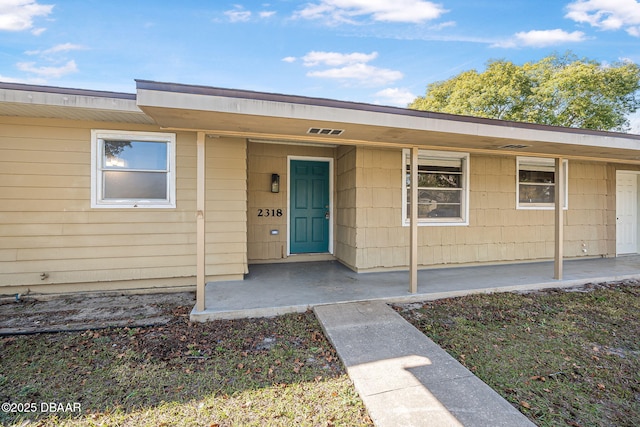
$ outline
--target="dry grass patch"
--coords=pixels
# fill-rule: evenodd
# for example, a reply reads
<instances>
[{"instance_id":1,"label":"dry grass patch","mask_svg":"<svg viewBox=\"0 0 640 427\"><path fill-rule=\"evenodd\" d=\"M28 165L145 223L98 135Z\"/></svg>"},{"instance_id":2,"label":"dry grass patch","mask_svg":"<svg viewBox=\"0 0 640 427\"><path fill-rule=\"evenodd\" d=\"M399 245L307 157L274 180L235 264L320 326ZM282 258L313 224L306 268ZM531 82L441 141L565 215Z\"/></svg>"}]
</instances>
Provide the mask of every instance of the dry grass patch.
<instances>
[{"instance_id":1,"label":"dry grass patch","mask_svg":"<svg viewBox=\"0 0 640 427\"><path fill-rule=\"evenodd\" d=\"M540 426L640 426L640 286L634 280L622 283L591 285L571 290L553 290L525 294L509 293L470 296L396 307L400 313Z\"/></svg>"},{"instance_id":2,"label":"dry grass patch","mask_svg":"<svg viewBox=\"0 0 640 427\"><path fill-rule=\"evenodd\" d=\"M242 425L305 426L372 425L363 406L333 349L326 340L315 317L311 313L288 315L275 318L189 323L186 306L174 309L174 319L166 326L4 337L0 340L2 359L0 370L0 401L20 403L40 402L81 403L81 413L0 412L0 425L31 423L35 425L165 426L178 425L229 426Z\"/></svg>"}]
</instances>

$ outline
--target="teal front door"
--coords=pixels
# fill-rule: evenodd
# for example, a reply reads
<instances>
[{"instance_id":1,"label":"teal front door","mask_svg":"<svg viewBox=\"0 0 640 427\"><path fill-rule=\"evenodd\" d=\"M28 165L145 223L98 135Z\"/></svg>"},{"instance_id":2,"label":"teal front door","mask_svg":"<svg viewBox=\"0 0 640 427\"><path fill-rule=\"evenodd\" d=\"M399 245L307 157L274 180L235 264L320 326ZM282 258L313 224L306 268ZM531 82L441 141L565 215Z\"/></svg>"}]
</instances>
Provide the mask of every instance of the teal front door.
<instances>
[{"instance_id":1,"label":"teal front door","mask_svg":"<svg viewBox=\"0 0 640 427\"><path fill-rule=\"evenodd\" d=\"M329 199L329 162L317 161L291 160L290 169L290 254L311 253L325 253L329 251L330 206Z\"/></svg>"}]
</instances>

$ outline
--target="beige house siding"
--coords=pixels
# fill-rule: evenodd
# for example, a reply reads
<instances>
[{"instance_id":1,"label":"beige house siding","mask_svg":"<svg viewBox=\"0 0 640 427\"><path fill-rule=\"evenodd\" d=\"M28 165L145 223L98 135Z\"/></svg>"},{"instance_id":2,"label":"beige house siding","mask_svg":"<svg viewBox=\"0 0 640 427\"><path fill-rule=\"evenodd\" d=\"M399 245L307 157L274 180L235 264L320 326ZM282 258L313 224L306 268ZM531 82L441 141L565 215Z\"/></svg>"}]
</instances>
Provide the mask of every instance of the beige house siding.
<instances>
[{"instance_id":1,"label":"beige house siding","mask_svg":"<svg viewBox=\"0 0 640 427\"><path fill-rule=\"evenodd\" d=\"M268 262L287 259L287 207L288 193L287 182L288 156L334 158L335 154L335 148L298 145L289 145L253 142L248 142L248 218L247 222L248 232L248 258L250 263ZM280 193L272 193L270 186L272 174L280 174ZM273 210L277 213L280 208L282 216L272 215ZM270 230L278 230L278 235L272 235ZM258 215L262 209L262 216ZM268 209L269 216L265 215Z\"/></svg>"},{"instance_id":2,"label":"beige house siding","mask_svg":"<svg viewBox=\"0 0 640 427\"><path fill-rule=\"evenodd\" d=\"M196 132L177 132L176 165L176 209L91 209L91 129L161 132L159 127L98 122L0 117L0 293L53 292L194 286L196 256ZM289 261L306 257L287 257L288 156L334 159L334 257L358 272L406 268L409 260L409 227L402 225L402 183L404 174L401 150L350 146L328 147L250 142L241 138L206 138L206 280L241 279L248 270L248 263ZM554 212L550 210L529 210L516 208L516 156L470 154L469 226L419 226L419 264L425 266L551 259L554 253ZM616 255L616 170L639 170L636 166L569 160L569 208L565 213L565 257ZM272 173L280 174L280 193L269 191ZM281 211L282 215L258 216L260 210Z\"/></svg>"},{"instance_id":3,"label":"beige house siding","mask_svg":"<svg viewBox=\"0 0 640 427\"><path fill-rule=\"evenodd\" d=\"M398 150L387 150L358 147L358 152L356 158L356 204L358 208L356 214L357 231L356 236L356 266L358 270L393 267L407 265L409 253L409 229L402 226L402 152Z\"/></svg>"},{"instance_id":4,"label":"beige house siding","mask_svg":"<svg viewBox=\"0 0 640 427\"><path fill-rule=\"evenodd\" d=\"M516 209L516 158L512 156L493 156L472 154L470 158L469 226L419 226L419 264L423 266L550 259L554 253L554 219L552 210ZM356 246L357 258L356 269L362 271L389 268L405 268L408 264L409 228L402 226L401 200L402 192L402 152L358 147L357 176L357 239ZM615 225L615 182L612 188L610 168L604 163L569 161L569 210L565 211L565 257L596 256L615 255Z\"/></svg>"},{"instance_id":5,"label":"beige house siding","mask_svg":"<svg viewBox=\"0 0 640 427\"><path fill-rule=\"evenodd\" d=\"M195 133L178 133L176 148L176 186L177 204L175 209L91 209L90 204L90 184L91 129L114 129L130 131L160 131L155 127L146 126L54 120L1 117L0 122L0 256L0 294L24 292L57 292L138 288L157 288L195 285L195 210L196 158ZM208 144L207 165L208 208L207 223L207 275L239 278L246 270L246 146L244 141L210 140Z\"/></svg>"},{"instance_id":6,"label":"beige house siding","mask_svg":"<svg viewBox=\"0 0 640 427\"><path fill-rule=\"evenodd\" d=\"M336 214L335 218L336 230L335 255L341 262L353 269L356 269L356 262L357 252L356 248L357 230L356 217L357 213L356 204L356 196L357 192L356 183L356 158L358 154L358 150L354 147L340 146L337 150L336 175Z\"/></svg>"},{"instance_id":7,"label":"beige house siding","mask_svg":"<svg viewBox=\"0 0 640 427\"><path fill-rule=\"evenodd\" d=\"M219 138L206 138L206 215L205 232L206 272L207 280L240 279L247 271L247 142L243 139ZM195 217L192 210L192 219L195 225ZM192 260L195 264L195 256Z\"/></svg>"}]
</instances>

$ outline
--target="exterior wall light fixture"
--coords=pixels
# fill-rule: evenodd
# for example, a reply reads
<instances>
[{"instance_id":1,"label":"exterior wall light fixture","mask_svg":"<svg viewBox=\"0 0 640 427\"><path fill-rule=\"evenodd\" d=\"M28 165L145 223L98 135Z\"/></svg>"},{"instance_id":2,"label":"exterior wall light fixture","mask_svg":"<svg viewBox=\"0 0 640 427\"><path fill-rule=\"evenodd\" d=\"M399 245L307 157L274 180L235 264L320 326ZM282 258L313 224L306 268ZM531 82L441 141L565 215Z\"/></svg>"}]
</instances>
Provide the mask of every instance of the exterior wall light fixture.
<instances>
[{"instance_id":1,"label":"exterior wall light fixture","mask_svg":"<svg viewBox=\"0 0 640 427\"><path fill-rule=\"evenodd\" d=\"M274 193L279 193L280 185L280 178L279 174L272 174L271 177L271 192Z\"/></svg>"}]
</instances>

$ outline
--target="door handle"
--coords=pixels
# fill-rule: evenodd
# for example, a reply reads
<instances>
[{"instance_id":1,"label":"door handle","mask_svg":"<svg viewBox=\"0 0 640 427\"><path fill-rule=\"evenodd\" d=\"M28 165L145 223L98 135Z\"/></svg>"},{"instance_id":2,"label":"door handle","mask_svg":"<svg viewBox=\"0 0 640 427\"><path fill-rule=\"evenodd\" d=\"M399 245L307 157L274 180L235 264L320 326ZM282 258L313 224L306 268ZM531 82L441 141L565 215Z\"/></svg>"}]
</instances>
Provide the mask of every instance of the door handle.
<instances>
[{"instance_id":1,"label":"door handle","mask_svg":"<svg viewBox=\"0 0 640 427\"><path fill-rule=\"evenodd\" d=\"M325 219L327 219L327 221L330 217L330 212L328 211L326 211L325 215Z\"/></svg>"}]
</instances>

